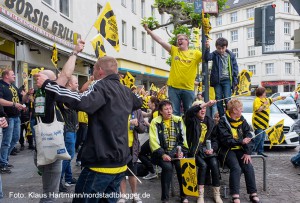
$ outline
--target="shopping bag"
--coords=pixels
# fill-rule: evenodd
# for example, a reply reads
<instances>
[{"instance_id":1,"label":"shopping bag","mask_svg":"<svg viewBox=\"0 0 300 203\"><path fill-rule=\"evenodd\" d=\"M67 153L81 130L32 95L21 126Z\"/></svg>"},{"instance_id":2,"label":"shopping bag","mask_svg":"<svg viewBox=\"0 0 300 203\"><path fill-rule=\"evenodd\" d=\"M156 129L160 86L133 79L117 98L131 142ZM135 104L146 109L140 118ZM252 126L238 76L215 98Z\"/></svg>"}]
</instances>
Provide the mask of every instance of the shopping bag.
<instances>
[{"instance_id":1,"label":"shopping bag","mask_svg":"<svg viewBox=\"0 0 300 203\"><path fill-rule=\"evenodd\" d=\"M48 124L46 123L42 123L40 117L37 117L37 125L34 126L36 137L37 159L37 166L50 164L54 162L58 159L63 160L70 160L71 158L66 149L64 141L64 123L58 121L56 115L55 110L54 113L54 120L53 122Z\"/></svg>"}]
</instances>

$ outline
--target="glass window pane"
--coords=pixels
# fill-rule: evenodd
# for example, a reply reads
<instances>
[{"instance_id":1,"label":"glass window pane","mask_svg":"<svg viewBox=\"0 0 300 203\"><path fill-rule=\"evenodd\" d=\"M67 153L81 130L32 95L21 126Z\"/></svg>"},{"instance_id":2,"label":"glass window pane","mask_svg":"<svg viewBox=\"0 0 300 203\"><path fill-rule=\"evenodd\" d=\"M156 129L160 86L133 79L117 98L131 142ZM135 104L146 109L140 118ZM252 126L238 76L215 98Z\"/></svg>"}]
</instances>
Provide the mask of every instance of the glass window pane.
<instances>
[{"instance_id":1,"label":"glass window pane","mask_svg":"<svg viewBox=\"0 0 300 203\"><path fill-rule=\"evenodd\" d=\"M70 16L69 13L70 3L69 5L69 0L60 0L60 12L66 16L68 17Z\"/></svg>"}]
</instances>

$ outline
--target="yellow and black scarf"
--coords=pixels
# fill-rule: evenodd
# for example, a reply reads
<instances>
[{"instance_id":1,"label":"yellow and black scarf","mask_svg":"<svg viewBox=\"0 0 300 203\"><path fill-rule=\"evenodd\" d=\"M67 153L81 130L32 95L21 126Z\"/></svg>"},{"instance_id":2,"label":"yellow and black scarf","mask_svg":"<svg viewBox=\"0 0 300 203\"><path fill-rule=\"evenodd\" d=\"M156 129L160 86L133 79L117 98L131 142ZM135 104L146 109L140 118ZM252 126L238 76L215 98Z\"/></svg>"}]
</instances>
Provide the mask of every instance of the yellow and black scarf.
<instances>
[{"instance_id":1,"label":"yellow and black scarf","mask_svg":"<svg viewBox=\"0 0 300 203\"><path fill-rule=\"evenodd\" d=\"M239 119L234 119L230 117L229 111L227 109L226 114L226 116L228 121L230 124L233 137L233 138L237 140L238 139L239 139L238 131L237 130L240 125L242 125L243 121L244 121L243 117L237 118Z\"/></svg>"}]
</instances>

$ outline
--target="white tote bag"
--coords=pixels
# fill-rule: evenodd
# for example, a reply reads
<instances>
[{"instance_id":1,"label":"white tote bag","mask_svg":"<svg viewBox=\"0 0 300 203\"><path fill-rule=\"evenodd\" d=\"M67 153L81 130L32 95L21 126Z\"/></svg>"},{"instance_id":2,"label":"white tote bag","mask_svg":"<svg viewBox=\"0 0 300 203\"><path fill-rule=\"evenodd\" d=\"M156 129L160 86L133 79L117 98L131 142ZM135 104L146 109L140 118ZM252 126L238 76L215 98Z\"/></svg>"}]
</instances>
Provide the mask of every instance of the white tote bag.
<instances>
[{"instance_id":1,"label":"white tote bag","mask_svg":"<svg viewBox=\"0 0 300 203\"><path fill-rule=\"evenodd\" d=\"M56 111L54 111L54 120L51 124L42 123L40 117L37 117L37 125L34 126L36 136L37 156L37 166L50 164L54 162L58 159L63 160L70 160L71 158L66 149L64 141L64 123L58 121L56 115Z\"/></svg>"}]
</instances>

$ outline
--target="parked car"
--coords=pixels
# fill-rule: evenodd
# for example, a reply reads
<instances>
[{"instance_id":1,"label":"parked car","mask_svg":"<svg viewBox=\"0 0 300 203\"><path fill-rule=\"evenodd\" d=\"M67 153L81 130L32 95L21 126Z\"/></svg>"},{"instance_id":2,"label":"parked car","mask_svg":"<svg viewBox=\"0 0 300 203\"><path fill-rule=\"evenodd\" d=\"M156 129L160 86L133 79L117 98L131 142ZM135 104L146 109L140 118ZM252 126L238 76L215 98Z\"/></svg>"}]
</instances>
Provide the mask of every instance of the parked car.
<instances>
[{"instance_id":1,"label":"parked car","mask_svg":"<svg viewBox=\"0 0 300 203\"><path fill-rule=\"evenodd\" d=\"M294 127L296 127L295 123L296 122L292 119L281 110L273 103L270 107L270 119L269 123L271 127L272 126L279 122L280 120L284 119L284 126L283 130L285 135L285 141L281 144L276 146L283 146L289 148L296 148L299 144L299 136L297 132L296 133ZM251 124L251 128L252 126L253 102L255 98L256 97L250 96L246 96L248 97L239 97L238 99L242 101L243 105L243 112L242 114L247 121L250 126ZM270 146L270 143L267 137L266 138L264 145L266 146Z\"/></svg>"},{"instance_id":2,"label":"parked car","mask_svg":"<svg viewBox=\"0 0 300 203\"><path fill-rule=\"evenodd\" d=\"M298 108L293 98L289 97L285 97L287 98L283 100L279 100L274 102L276 105L278 107L284 112L292 118L297 119L298 119Z\"/></svg>"},{"instance_id":3,"label":"parked car","mask_svg":"<svg viewBox=\"0 0 300 203\"><path fill-rule=\"evenodd\" d=\"M272 98L278 97L279 96L283 96L290 97L295 101L297 108L297 110L300 114L300 102L299 93L297 92L276 92L278 93L274 93L271 97Z\"/></svg>"}]
</instances>

